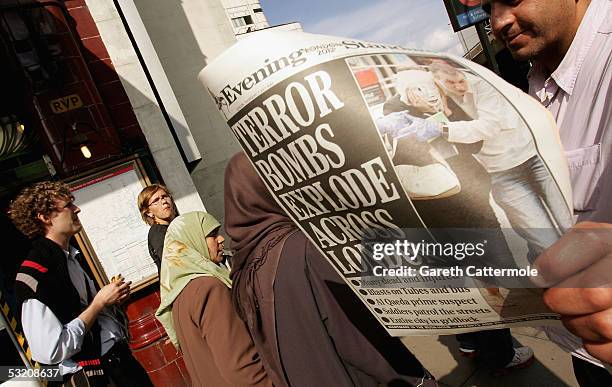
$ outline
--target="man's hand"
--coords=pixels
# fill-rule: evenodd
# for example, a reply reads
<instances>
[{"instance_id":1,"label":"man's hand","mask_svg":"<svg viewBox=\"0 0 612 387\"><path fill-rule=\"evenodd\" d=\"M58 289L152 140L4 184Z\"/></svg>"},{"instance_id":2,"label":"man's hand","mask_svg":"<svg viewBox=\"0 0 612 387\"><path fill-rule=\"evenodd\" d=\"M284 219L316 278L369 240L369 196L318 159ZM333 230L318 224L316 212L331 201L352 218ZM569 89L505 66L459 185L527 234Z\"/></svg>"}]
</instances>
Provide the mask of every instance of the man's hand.
<instances>
[{"instance_id":1,"label":"man's hand","mask_svg":"<svg viewBox=\"0 0 612 387\"><path fill-rule=\"evenodd\" d=\"M538 284L549 289L544 292L544 302L553 311L561 315L563 324L572 332L583 339L585 349L593 356L607 363L612 363L612 224L604 223L584 222L578 224L552 246L536 259L535 265L539 272Z\"/></svg>"},{"instance_id":2,"label":"man's hand","mask_svg":"<svg viewBox=\"0 0 612 387\"><path fill-rule=\"evenodd\" d=\"M435 113L434 108L421 97L417 95L411 90L407 88L406 92L407 104L417 109L423 113Z\"/></svg>"},{"instance_id":3,"label":"man's hand","mask_svg":"<svg viewBox=\"0 0 612 387\"><path fill-rule=\"evenodd\" d=\"M395 112L383 117L379 118L376 123L378 129L381 134L387 134L396 139L409 136L415 137L418 141L423 142L430 140L441 135L441 127L439 123L412 116L406 111L402 111L400 112Z\"/></svg>"},{"instance_id":4,"label":"man's hand","mask_svg":"<svg viewBox=\"0 0 612 387\"><path fill-rule=\"evenodd\" d=\"M96 295L91 303L98 303L105 307L106 307L123 302L130 294L130 289L131 281L126 283L122 279L119 281L112 282L100 289L100 291Z\"/></svg>"},{"instance_id":5,"label":"man's hand","mask_svg":"<svg viewBox=\"0 0 612 387\"><path fill-rule=\"evenodd\" d=\"M131 281L126 283L121 279L118 281L112 282L100 289L100 290L95 296L91 303L78 317L85 324L86 330L89 330L97 318L100 312L106 307L123 302L129 297Z\"/></svg>"}]
</instances>

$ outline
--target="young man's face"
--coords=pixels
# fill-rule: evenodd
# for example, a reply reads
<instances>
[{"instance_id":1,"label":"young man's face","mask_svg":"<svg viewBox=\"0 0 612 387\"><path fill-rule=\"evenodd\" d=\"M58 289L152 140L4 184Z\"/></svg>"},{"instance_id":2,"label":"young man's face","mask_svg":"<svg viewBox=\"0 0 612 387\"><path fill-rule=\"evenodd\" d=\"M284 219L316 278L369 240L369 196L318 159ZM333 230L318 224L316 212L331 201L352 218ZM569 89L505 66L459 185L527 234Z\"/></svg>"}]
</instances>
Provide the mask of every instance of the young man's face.
<instances>
[{"instance_id":1,"label":"young man's face","mask_svg":"<svg viewBox=\"0 0 612 387\"><path fill-rule=\"evenodd\" d=\"M170 195L165 191L159 188L150 199L149 198L147 215L153 218L157 224L167 224L171 222L176 216L174 205L173 201Z\"/></svg>"},{"instance_id":2,"label":"young man's face","mask_svg":"<svg viewBox=\"0 0 612 387\"><path fill-rule=\"evenodd\" d=\"M47 234L53 233L53 234L73 236L79 232L82 228L81 222L78 217L80 210L73 202L71 198L60 198L55 200L56 210L51 213L47 218L48 219L47 230Z\"/></svg>"},{"instance_id":3,"label":"young man's face","mask_svg":"<svg viewBox=\"0 0 612 387\"><path fill-rule=\"evenodd\" d=\"M482 0L483 8L491 15L491 24L494 35L507 46L517 60L537 59L548 52L559 49L566 40L573 38L571 25L576 11L576 0Z\"/></svg>"}]
</instances>

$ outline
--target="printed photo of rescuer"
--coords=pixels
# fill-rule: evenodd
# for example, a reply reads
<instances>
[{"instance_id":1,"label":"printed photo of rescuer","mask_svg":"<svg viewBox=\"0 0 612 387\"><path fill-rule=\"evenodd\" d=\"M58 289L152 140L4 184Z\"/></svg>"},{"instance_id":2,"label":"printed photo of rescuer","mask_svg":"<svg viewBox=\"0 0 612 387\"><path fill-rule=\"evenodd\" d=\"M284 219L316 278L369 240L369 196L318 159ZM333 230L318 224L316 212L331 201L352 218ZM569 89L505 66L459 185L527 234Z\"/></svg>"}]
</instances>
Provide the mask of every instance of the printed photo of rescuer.
<instances>
[{"instance_id":1,"label":"printed photo of rescuer","mask_svg":"<svg viewBox=\"0 0 612 387\"><path fill-rule=\"evenodd\" d=\"M483 78L448 57L395 54L354 57L347 60L405 190L428 228L461 228L488 229L489 249L487 258L494 257L496 267L521 267L532 261L544 249L552 244L572 223L571 214L556 183L538 154L529 128L516 110L501 93ZM501 230L502 226L512 228L525 244L523 257L514 257ZM452 239L452 235L437 235L443 239ZM492 265L491 259L487 259L486 265Z\"/></svg>"}]
</instances>

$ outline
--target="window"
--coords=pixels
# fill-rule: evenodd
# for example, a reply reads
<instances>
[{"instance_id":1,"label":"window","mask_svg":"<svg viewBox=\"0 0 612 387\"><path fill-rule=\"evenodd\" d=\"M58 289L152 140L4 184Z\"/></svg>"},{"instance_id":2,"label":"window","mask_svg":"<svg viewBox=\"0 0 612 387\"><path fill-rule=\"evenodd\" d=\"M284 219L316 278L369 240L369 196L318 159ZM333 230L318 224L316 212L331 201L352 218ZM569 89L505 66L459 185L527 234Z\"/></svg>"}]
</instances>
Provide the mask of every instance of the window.
<instances>
[{"instance_id":1,"label":"window","mask_svg":"<svg viewBox=\"0 0 612 387\"><path fill-rule=\"evenodd\" d=\"M237 18L232 18L232 22L234 26L234 27L238 28L246 25L246 23L243 17L239 17Z\"/></svg>"},{"instance_id":2,"label":"window","mask_svg":"<svg viewBox=\"0 0 612 387\"><path fill-rule=\"evenodd\" d=\"M249 15L241 17L233 18L231 19L232 23L235 28L239 28L248 25L254 24L253 21L252 17Z\"/></svg>"}]
</instances>

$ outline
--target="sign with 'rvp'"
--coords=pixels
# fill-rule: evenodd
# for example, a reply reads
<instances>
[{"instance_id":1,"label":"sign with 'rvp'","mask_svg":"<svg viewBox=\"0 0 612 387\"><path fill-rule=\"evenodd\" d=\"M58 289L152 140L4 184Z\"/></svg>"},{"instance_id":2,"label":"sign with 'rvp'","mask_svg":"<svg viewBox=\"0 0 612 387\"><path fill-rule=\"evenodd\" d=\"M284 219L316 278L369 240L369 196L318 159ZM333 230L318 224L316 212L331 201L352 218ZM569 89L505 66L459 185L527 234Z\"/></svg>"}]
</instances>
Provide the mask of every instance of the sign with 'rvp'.
<instances>
[{"instance_id":1,"label":"sign with 'rvp'","mask_svg":"<svg viewBox=\"0 0 612 387\"><path fill-rule=\"evenodd\" d=\"M50 106L54 114L58 114L62 113L79 108L83 106L83 102L78 94L74 94L54 99L50 101Z\"/></svg>"}]
</instances>

